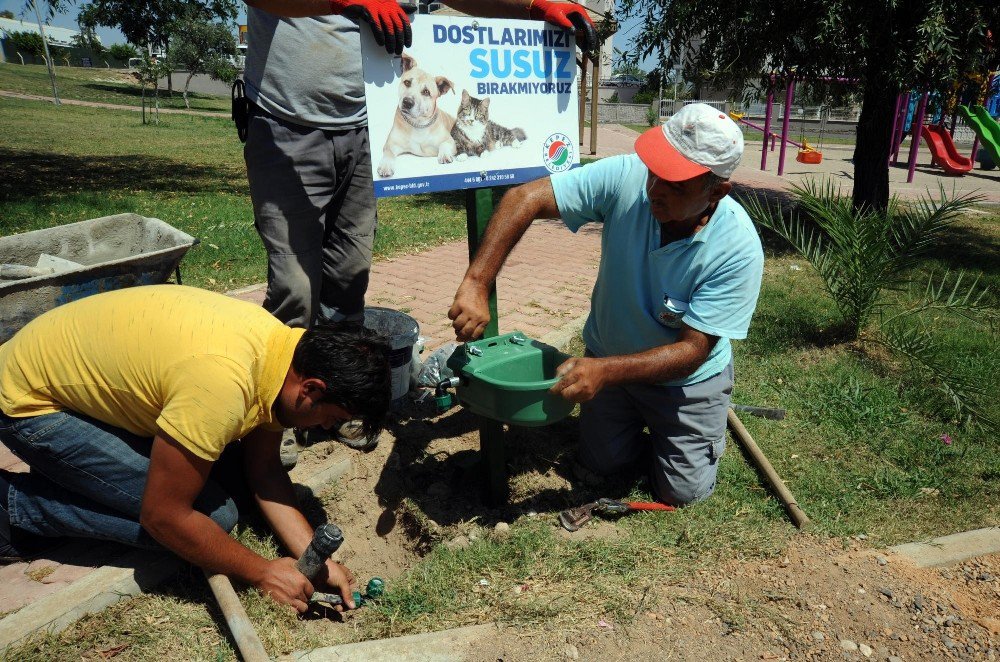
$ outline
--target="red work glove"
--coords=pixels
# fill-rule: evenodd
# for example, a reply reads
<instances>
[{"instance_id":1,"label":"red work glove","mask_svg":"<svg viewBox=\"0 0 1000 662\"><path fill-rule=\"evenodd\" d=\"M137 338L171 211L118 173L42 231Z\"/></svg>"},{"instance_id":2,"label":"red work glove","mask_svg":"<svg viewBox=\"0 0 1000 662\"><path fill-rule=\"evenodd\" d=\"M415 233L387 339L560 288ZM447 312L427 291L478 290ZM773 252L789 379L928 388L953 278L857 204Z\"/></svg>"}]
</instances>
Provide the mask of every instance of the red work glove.
<instances>
[{"instance_id":1,"label":"red work glove","mask_svg":"<svg viewBox=\"0 0 1000 662\"><path fill-rule=\"evenodd\" d=\"M595 49L598 45L595 27L585 9L573 2L553 2L549 0L533 0L529 6L529 15L532 19L545 21L564 28L576 30L581 50L588 51Z\"/></svg>"},{"instance_id":2,"label":"red work glove","mask_svg":"<svg viewBox=\"0 0 1000 662\"><path fill-rule=\"evenodd\" d=\"M363 20L370 24L375 39L378 44L385 47L390 54L400 55L404 47L410 47L412 40L412 32L409 19L404 8L395 0L330 0L332 13Z\"/></svg>"}]
</instances>

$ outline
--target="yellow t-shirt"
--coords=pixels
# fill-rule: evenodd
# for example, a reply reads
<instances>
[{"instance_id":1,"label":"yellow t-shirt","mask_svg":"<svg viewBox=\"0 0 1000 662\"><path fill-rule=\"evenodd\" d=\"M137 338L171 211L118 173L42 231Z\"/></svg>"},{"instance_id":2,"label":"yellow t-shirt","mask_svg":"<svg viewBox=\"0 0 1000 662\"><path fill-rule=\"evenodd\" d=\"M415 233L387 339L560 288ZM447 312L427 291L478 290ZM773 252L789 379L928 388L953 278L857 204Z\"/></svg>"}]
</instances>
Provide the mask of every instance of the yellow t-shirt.
<instances>
[{"instance_id":1,"label":"yellow t-shirt","mask_svg":"<svg viewBox=\"0 0 1000 662\"><path fill-rule=\"evenodd\" d=\"M216 460L226 444L261 426L274 431L282 428L271 412L303 330L288 328L259 306L200 289L174 285L156 285L130 288L91 296L53 309L29 323L0 349L0 409L10 417L29 417L68 409L147 438L162 430L202 459Z\"/></svg>"}]
</instances>

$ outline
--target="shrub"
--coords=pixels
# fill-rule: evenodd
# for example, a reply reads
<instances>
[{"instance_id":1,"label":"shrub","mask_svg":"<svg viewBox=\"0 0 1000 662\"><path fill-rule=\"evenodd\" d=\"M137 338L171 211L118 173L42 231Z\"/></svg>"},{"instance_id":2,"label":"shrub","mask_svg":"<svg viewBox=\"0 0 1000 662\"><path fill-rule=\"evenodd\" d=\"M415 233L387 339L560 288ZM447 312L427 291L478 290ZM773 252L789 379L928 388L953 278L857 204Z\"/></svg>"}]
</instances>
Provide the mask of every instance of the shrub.
<instances>
[{"instance_id":1,"label":"shrub","mask_svg":"<svg viewBox=\"0 0 1000 662\"><path fill-rule=\"evenodd\" d=\"M658 125L660 117L658 108L658 104L654 105L656 106L652 105L647 109L646 115L646 119L648 126L652 127Z\"/></svg>"},{"instance_id":2,"label":"shrub","mask_svg":"<svg viewBox=\"0 0 1000 662\"><path fill-rule=\"evenodd\" d=\"M136 48L129 44L122 44L114 44L108 48L108 53L110 57L126 65L130 58L138 57L138 52Z\"/></svg>"}]
</instances>

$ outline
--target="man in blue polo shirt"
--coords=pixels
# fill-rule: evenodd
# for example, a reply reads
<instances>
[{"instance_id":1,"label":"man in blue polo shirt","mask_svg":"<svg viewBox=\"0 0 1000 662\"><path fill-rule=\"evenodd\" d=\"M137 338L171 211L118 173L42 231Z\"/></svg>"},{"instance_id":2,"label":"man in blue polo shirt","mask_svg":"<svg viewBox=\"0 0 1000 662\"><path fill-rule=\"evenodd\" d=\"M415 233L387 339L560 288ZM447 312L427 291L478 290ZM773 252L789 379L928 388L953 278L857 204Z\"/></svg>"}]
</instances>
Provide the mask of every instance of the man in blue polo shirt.
<instances>
[{"instance_id":1,"label":"man in blue polo shirt","mask_svg":"<svg viewBox=\"0 0 1000 662\"><path fill-rule=\"evenodd\" d=\"M731 339L745 339L758 296L763 270L763 251L757 234L745 210L732 198L730 178L742 156L744 138L731 118L707 104L690 104L661 126L647 131L636 140L636 154L614 157L511 189L497 207L480 248L456 294L449 315L460 341L479 337L489 320L487 294L508 254L534 219L560 216L572 232L589 222L602 222L602 257L584 334L586 357L569 359L557 370L562 379L551 389L571 401L582 403L579 460L587 469L606 476L643 461L650 465L655 496L668 504L681 505L707 498L715 487L718 461L724 451L727 410L733 383Z\"/></svg>"}]
</instances>

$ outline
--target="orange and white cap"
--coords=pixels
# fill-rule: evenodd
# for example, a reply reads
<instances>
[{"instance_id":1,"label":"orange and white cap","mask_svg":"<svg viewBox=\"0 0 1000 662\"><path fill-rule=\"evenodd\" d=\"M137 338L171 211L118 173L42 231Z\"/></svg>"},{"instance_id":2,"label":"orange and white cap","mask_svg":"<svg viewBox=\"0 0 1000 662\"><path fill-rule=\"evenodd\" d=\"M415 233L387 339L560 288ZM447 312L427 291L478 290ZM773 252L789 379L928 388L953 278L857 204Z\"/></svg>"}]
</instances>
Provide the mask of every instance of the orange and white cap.
<instances>
[{"instance_id":1,"label":"orange and white cap","mask_svg":"<svg viewBox=\"0 0 1000 662\"><path fill-rule=\"evenodd\" d=\"M725 113L707 104L698 103L686 105L661 126L652 128L641 134L635 143L635 151L650 171L659 178L668 181L684 181L704 174L710 171L722 178L729 179L740 163L744 147L743 135L736 123Z\"/></svg>"}]
</instances>

